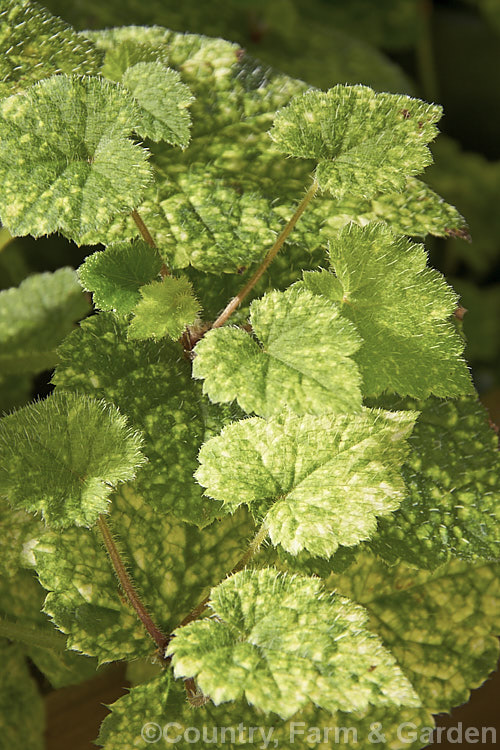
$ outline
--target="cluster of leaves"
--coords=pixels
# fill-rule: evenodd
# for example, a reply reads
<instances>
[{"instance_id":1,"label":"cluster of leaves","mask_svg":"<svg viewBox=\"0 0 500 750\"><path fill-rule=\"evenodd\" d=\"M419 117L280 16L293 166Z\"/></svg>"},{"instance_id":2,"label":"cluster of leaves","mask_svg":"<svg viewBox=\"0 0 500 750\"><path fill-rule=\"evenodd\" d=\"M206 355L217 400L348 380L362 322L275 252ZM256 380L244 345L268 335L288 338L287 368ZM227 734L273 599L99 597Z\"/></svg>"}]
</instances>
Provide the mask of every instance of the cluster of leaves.
<instances>
[{"instance_id":1,"label":"cluster of leaves","mask_svg":"<svg viewBox=\"0 0 500 750\"><path fill-rule=\"evenodd\" d=\"M325 93L254 63L236 44L152 27L128 27L81 34L27 0L8 0L0 14L3 97L0 101L0 216L10 234L38 236L57 231L79 245L103 243L78 269L37 276L0 295L0 335L4 341L7 378L56 366L53 395L4 416L0 426L2 525L15 542L0 557L8 599L21 580L29 580L35 594L0 620L1 645L27 697L35 690L24 661L27 654L55 684L80 678L90 664L150 657L155 647L120 588L100 536L105 516L152 620L171 638L154 675L117 702L101 729L100 742L107 750L137 745L146 722L237 727L240 723L269 728L286 747L292 720L318 728L354 726L364 748L371 726L380 724L386 732L385 747L409 747L396 734L401 721L432 728L431 713L450 709L486 678L497 660L499 524L496 438L475 395L454 316L459 297L428 264L425 249L400 235L444 237L467 231L462 216L416 177L432 161L428 145L436 135L441 109L405 95L377 94L367 86L335 86ZM285 251L234 318L240 326L209 323L253 272L288 221L304 210ZM47 633L83 656L63 666L52 654ZM30 566L48 592L42 609L66 638L46 624ZM210 590L204 615L178 627ZM265 541L264 551L237 564L254 530L253 553ZM42 650L11 645L16 629ZM70 331L89 308L83 290L92 293L95 314ZM188 715L182 680L192 701L205 704ZM7 707L13 696L10 682L0 692ZM253 746L249 737L229 746ZM301 747L319 743L304 735ZM34 727L32 747L41 746Z\"/></svg>"}]
</instances>

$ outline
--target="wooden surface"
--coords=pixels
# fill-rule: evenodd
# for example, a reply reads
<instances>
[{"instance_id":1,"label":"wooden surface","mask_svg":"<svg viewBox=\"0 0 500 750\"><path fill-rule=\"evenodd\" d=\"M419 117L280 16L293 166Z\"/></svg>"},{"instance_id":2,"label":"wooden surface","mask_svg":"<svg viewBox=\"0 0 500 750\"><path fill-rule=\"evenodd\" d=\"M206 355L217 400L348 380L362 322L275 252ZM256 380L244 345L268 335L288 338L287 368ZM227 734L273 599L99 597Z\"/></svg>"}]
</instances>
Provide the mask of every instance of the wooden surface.
<instances>
[{"instance_id":1,"label":"wooden surface","mask_svg":"<svg viewBox=\"0 0 500 750\"><path fill-rule=\"evenodd\" d=\"M92 743L97 737L100 725L109 711L104 704L110 704L126 693L128 684L125 678L125 665L119 663L106 668L101 675L80 685L72 686L53 691L46 696L47 723L46 738L46 750L96 750L96 745Z\"/></svg>"}]
</instances>

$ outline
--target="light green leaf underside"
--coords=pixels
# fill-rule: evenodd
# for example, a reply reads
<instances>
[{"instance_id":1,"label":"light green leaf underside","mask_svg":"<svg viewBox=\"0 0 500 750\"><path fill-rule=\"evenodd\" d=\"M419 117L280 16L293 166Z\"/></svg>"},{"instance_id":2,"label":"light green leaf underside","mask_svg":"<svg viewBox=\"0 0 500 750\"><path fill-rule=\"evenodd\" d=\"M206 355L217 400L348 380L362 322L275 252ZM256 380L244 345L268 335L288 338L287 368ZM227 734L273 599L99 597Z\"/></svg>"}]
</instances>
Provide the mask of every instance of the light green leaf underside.
<instances>
[{"instance_id":1,"label":"light green leaf underside","mask_svg":"<svg viewBox=\"0 0 500 750\"><path fill-rule=\"evenodd\" d=\"M170 690L170 672L166 671L157 678L143 685L132 687L128 695L121 698L111 705L111 713L105 719L101 726L99 736L96 743L108 750L121 750L125 747L129 748L140 747L149 742L161 741L161 729L165 722L167 702ZM160 715L160 725L154 720ZM160 734L158 734L157 726L160 726Z\"/></svg>"},{"instance_id":2,"label":"light green leaf underside","mask_svg":"<svg viewBox=\"0 0 500 750\"><path fill-rule=\"evenodd\" d=\"M305 287L341 304L343 314L354 323L364 342L355 359L360 367L365 395L378 395L386 391L425 399L431 394L444 397L471 394L473 390L469 372L462 356L464 342L449 320L457 305L457 296L438 272L426 266L427 256L424 248L397 237L384 225L377 224L362 228L353 225L343 230L337 239L332 239L330 246L330 260L335 276L325 271L304 274Z\"/></svg>"},{"instance_id":3,"label":"light green leaf underside","mask_svg":"<svg viewBox=\"0 0 500 750\"><path fill-rule=\"evenodd\" d=\"M41 401L32 404L2 419L0 423L0 495L8 500L14 508L40 514L50 526L62 528L75 524L89 526L96 522L99 514L108 511L109 496L116 485L134 478L136 471L145 460L140 451L142 439L127 426L126 418L114 407L83 395L58 392Z\"/></svg>"},{"instance_id":4,"label":"light green leaf underside","mask_svg":"<svg viewBox=\"0 0 500 750\"><path fill-rule=\"evenodd\" d=\"M448 712L450 708L467 701L471 690L479 686L496 667L499 653L497 636L500 626L500 572L498 564L486 563L473 565L455 560L439 568L435 572L419 571L403 565L389 567L369 555L360 558L344 575L332 577L331 584L338 592L351 598L366 608L370 617L370 629L382 637L385 645L395 657L427 709L433 713Z\"/></svg>"},{"instance_id":5,"label":"light green leaf underside","mask_svg":"<svg viewBox=\"0 0 500 750\"><path fill-rule=\"evenodd\" d=\"M59 350L60 362L54 377L54 383L60 388L96 396L116 405L122 414L126 415L134 427L141 430L144 440L143 451L148 461L142 468L134 484L138 493L144 496L147 503L160 510L171 512L178 518L203 526L211 522L220 511L220 506L202 497L202 490L193 478L198 450L204 440L218 431L229 415L203 397L200 386L192 380L189 363L184 357L181 347L165 340L161 343L128 341L126 321L107 313L102 313L86 321L67 338Z\"/></svg>"},{"instance_id":6,"label":"light green leaf underside","mask_svg":"<svg viewBox=\"0 0 500 750\"><path fill-rule=\"evenodd\" d=\"M2 740L2 746L6 748L28 747L32 750L43 750L45 746L44 736L45 720L44 703L35 681L31 674L22 649L16 645L0 640L0 657L2 665L2 679L0 683L0 733Z\"/></svg>"},{"instance_id":7,"label":"light green leaf underside","mask_svg":"<svg viewBox=\"0 0 500 750\"><path fill-rule=\"evenodd\" d=\"M498 437L489 424L487 412L474 397L450 401L429 400L423 402L392 400L391 404L384 400L386 408L410 408L422 411L409 441L411 449L403 469L408 495L400 507L390 519L382 519L376 536L372 541L373 549L390 563L402 560L421 568L433 568L456 557L471 561L479 559L500 560L500 455L498 451Z\"/></svg>"},{"instance_id":8,"label":"light green leaf underside","mask_svg":"<svg viewBox=\"0 0 500 750\"><path fill-rule=\"evenodd\" d=\"M133 316L128 331L128 338L132 340L142 340L151 338L157 341L167 336L175 340L179 338L187 326L194 323L200 312L200 306L195 296L191 283L184 277L175 277L169 276L160 281L155 281L139 289L141 298L133 311Z\"/></svg>"},{"instance_id":9,"label":"light green leaf underside","mask_svg":"<svg viewBox=\"0 0 500 750\"><path fill-rule=\"evenodd\" d=\"M42 610L45 592L32 572L22 571L12 578L0 577L0 634L3 627L10 628L10 637L17 641L17 645L35 664L55 689L81 682L95 675L97 664L95 660L65 649L66 639L50 622Z\"/></svg>"},{"instance_id":10,"label":"light green leaf underside","mask_svg":"<svg viewBox=\"0 0 500 750\"><path fill-rule=\"evenodd\" d=\"M130 313L140 299L139 288L151 281L159 274L162 266L162 261L158 252L140 239L133 242L118 242L108 246L105 250L89 255L78 270L78 275L83 288L93 293L93 300L96 307L106 311L114 310L123 314Z\"/></svg>"},{"instance_id":11,"label":"light green leaf underside","mask_svg":"<svg viewBox=\"0 0 500 750\"><path fill-rule=\"evenodd\" d=\"M387 515L398 507L405 494L404 483L398 470L408 450L404 440L411 431L415 417L408 412L394 413L366 410L360 414L349 415L297 416L285 414L265 420L255 417L226 426L220 435L211 439L202 446L199 456L201 466L195 475L210 497L222 501L227 513L246 503L254 515L262 520L274 545L281 544L286 551L295 554L304 549L320 557L330 557L340 544L350 546L373 535L379 516Z\"/></svg>"},{"instance_id":12,"label":"light green leaf underside","mask_svg":"<svg viewBox=\"0 0 500 750\"><path fill-rule=\"evenodd\" d=\"M155 141L165 141L172 145L186 148L190 138L190 116L187 108L191 103L193 98L189 89L181 80L179 73L166 67L159 62L140 62L126 69L121 79L122 85L132 94L140 110L141 120L136 129L140 136Z\"/></svg>"},{"instance_id":13,"label":"light green leaf underside","mask_svg":"<svg viewBox=\"0 0 500 750\"><path fill-rule=\"evenodd\" d=\"M288 106L277 113L271 135L280 151L298 157L313 159L318 162L316 174L319 185L338 199L353 193L369 199L380 191L402 191L407 177L420 173L433 161L426 144L437 136L436 123L442 115L441 108L410 97L390 94L377 94L370 88L363 86L346 87L338 84L327 92L309 91L294 98Z\"/></svg>"},{"instance_id":14,"label":"light green leaf underside","mask_svg":"<svg viewBox=\"0 0 500 750\"><path fill-rule=\"evenodd\" d=\"M125 488L113 497L109 523L123 558L145 605L158 626L168 634L208 592L207 588L218 583L240 558L247 545L253 527L247 516L240 512L236 517L215 522L202 532L194 526L177 521L163 511L154 511L145 499ZM44 608L60 629L68 634L68 647L99 658L100 662L134 659L153 655L155 647L133 610L121 595L114 572L97 530L67 529L63 537L50 533L34 550L40 582L49 591Z\"/></svg>"},{"instance_id":15,"label":"light green leaf underside","mask_svg":"<svg viewBox=\"0 0 500 750\"><path fill-rule=\"evenodd\" d=\"M271 416L288 408L296 414L333 412L342 413L360 410L362 402L358 369L350 356L357 351L361 343L353 327L339 315L337 307L305 290L296 288L281 292L271 292L250 306L250 321L253 331L260 341L260 345L251 335L241 329L225 327L209 331L196 347L193 368L193 377L204 379L203 390L214 402L228 402L236 400L244 411L262 416ZM319 354L317 346L319 335L324 343Z\"/></svg>"},{"instance_id":16,"label":"light green leaf underside","mask_svg":"<svg viewBox=\"0 0 500 750\"><path fill-rule=\"evenodd\" d=\"M72 328L74 323L89 311L89 305L79 286L75 272L69 268L63 268L51 273L35 274L22 282L19 287L0 291L0 368L3 374L35 373L53 367L57 361L56 348Z\"/></svg>"},{"instance_id":17,"label":"light green leaf underside","mask_svg":"<svg viewBox=\"0 0 500 750\"><path fill-rule=\"evenodd\" d=\"M210 606L216 618L197 621L177 630L166 652L172 656L175 676L195 678L198 686L216 704L245 697L250 704L266 713L274 712L283 718L289 718L310 701L332 713L338 710L364 710L368 705L387 704L418 706L419 702L410 684L378 639L365 630L366 616L361 608L344 598L326 598L319 580L300 576L290 577L268 568L259 571L245 570L225 580L211 592Z\"/></svg>"},{"instance_id":18,"label":"light green leaf underside","mask_svg":"<svg viewBox=\"0 0 500 750\"><path fill-rule=\"evenodd\" d=\"M24 0L3 0L0 12L0 98L17 92L46 77L60 73L87 75L97 74L101 65L102 55L91 41L60 19L50 14L47 10L37 3Z\"/></svg>"},{"instance_id":19,"label":"light green leaf underside","mask_svg":"<svg viewBox=\"0 0 500 750\"><path fill-rule=\"evenodd\" d=\"M44 80L22 93L0 101L0 207L2 221L14 235L32 234L36 237L58 231L78 243L83 241L86 233L104 228L116 214L130 211L138 205L151 178L151 172L147 160L150 152L128 138L140 119L133 99L124 89L99 78L81 78L60 75Z\"/></svg>"}]
</instances>

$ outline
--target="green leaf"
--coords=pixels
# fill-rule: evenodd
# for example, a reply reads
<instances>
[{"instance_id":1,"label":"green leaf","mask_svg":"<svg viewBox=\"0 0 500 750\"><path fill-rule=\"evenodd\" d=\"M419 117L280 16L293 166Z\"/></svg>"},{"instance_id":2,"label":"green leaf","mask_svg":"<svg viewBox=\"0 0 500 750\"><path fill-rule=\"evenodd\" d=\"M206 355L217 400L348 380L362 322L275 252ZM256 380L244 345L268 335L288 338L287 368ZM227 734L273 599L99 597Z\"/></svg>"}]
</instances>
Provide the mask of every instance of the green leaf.
<instances>
[{"instance_id":1,"label":"green leaf","mask_svg":"<svg viewBox=\"0 0 500 750\"><path fill-rule=\"evenodd\" d=\"M358 350L360 342L354 328L339 316L337 307L303 289L292 288L284 292L271 292L250 305L250 320L253 331L260 341L261 346L247 333L241 329L225 327L209 331L196 347L192 376L204 379L203 389L213 402L229 402L235 399L244 411L264 416L280 413L287 407L296 414L334 412L342 413L361 410L360 377L356 366L350 356ZM325 343L318 352L318 338Z\"/></svg>"},{"instance_id":2,"label":"green leaf","mask_svg":"<svg viewBox=\"0 0 500 750\"><path fill-rule=\"evenodd\" d=\"M134 340L142 340L150 338L158 340L167 336L175 340L179 338L188 325L193 324L200 311L200 306L194 294L191 283L184 277L177 278L169 276L160 281L156 281L144 286L139 290L142 297L133 311L133 317L128 330L128 338Z\"/></svg>"},{"instance_id":3,"label":"green leaf","mask_svg":"<svg viewBox=\"0 0 500 750\"><path fill-rule=\"evenodd\" d=\"M403 565L390 567L368 555L360 558L345 574L332 578L332 584L339 593L350 597L364 606L370 617L370 629L379 635L413 685L424 706L432 713L448 712L451 708L468 700L471 689L478 687L496 667L499 651L497 635L500 627L500 585L499 566L491 563L474 565L455 560L437 569L434 573L419 571Z\"/></svg>"},{"instance_id":4,"label":"green leaf","mask_svg":"<svg viewBox=\"0 0 500 750\"><path fill-rule=\"evenodd\" d=\"M291 747L301 750L331 750L332 746L344 748L355 747L361 750L373 750L374 743L385 750L417 750L427 745L434 726L433 716L423 709L388 706L370 706L364 711L332 714L310 704L298 712L288 721L281 720L276 714L265 714L242 699L216 706L210 701L201 706L194 707L186 699L186 691L179 682L173 682L170 687L167 704L160 703L150 690L150 709L143 713L143 720L152 719L150 739L160 736L158 732L163 730L167 742L174 744L183 740L196 742L198 735L203 742L225 747L229 750L253 750L257 747L277 748L287 750ZM124 742L128 742L130 747L139 742L140 730L134 725L130 731L123 734ZM426 739L420 743L411 740L412 730ZM398 736L398 728L406 723L402 742ZM383 727L384 741L376 731ZM106 746L106 750L113 750L114 746Z\"/></svg>"},{"instance_id":5,"label":"green leaf","mask_svg":"<svg viewBox=\"0 0 500 750\"><path fill-rule=\"evenodd\" d=\"M392 401L390 408L410 408L422 411L409 441L411 449L403 469L408 495L400 507L390 519L382 519L377 534L371 543L374 550L390 563L402 560L421 568L433 568L456 557L470 561L481 559L500 560L500 456L498 450L498 437L488 422L488 414L475 398L464 398L451 401L431 399L426 402Z\"/></svg>"},{"instance_id":6,"label":"green leaf","mask_svg":"<svg viewBox=\"0 0 500 750\"><path fill-rule=\"evenodd\" d=\"M123 314L130 313L140 299L139 288L151 281L159 274L162 266L162 261L158 251L152 248L145 242L141 240L137 240L131 243L125 242L118 242L109 246L103 251L97 252L87 257L85 261L78 270L78 276L84 289L93 293L94 304L99 308L105 310L114 310Z\"/></svg>"},{"instance_id":7,"label":"green leaf","mask_svg":"<svg viewBox=\"0 0 500 750\"><path fill-rule=\"evenodd\" d=\"M409 177L402 192L379 193L370 199L362 199L358 196L347 195L340 201L324 199L318 203L317 198L308 209L308 213L315 212L319 216L326 218L320 230L322 236L336 236L347 223L354 222L362 226L370 222L385 221L396 234L404 234L414 237L424 237L428 234L441 237L448 237L460 234L467 237L467 223L455 207L447 203L427 185L416 178Z\"/></svg>"},{"instance_id":8,"label":"green leaf","mask_svg":"<svg viewBox=\"0 0 500 750\"><path fill-rule=\"evenodd\" d=\"M14 508L41 513L48 524L54 527L64 528L73 524L91 526L100 514L108 511L109 496L116 485L134 478L137 469L145 461L140 451L142 439L128 427L126 420L115 407L78 394L55 393L43 401L36 402L2 419L0 423L0 496L7 498Z\"/></svg>"},{"instance_id":9,"label":"green leaf","mask_svg":"<svg viewBox=\"0 0 500 750\"><path fill-rule=\"evenodd\" d=\"M0 579L11 577L17 574L20 568L29 567L31 563L31 549L35 540L43 535L45 528L39 519L35 518L30 514L22 510L13 510L2 497L0 501L0 539L5 540L0 546Z\"/></svg>"},{"instance_id":10,"label":"green leaf","mask_svg":"<svg viewBox=\"0 0 500 750\"><path fill-rule=\"evenodd\" d=\"M204 598L210 586L216 585L238 561L247 546L252 525L245 513L213 523L201 532L196 526L177 521L163 510L155 511L144 498L126 488L113 497L109 523L122 557L141 597L156 624L165 633L171 632L188 612ZM37 571L42 584L49 592L43 609L68 637L68 647L95 657L101 662L151 657L155 650L155 646L132 609L120 592L114 571L96 529L72 528L66 530L63 536L54 532L47 534L34 549Z\"/></svg>"},{"instance_id":11,"label":"green leaf","mask_svg":"<svg viewBox=\"0 0 500 750\"><path fill-rule=\"evenodd\" d=\"M16 645L12 645L0 640L0 657L2 665L2 679L0 683L0 733L3 748L28 747L32 750L43 750L45 744L43 735L45 724L44 704L35 681L31 675L22 650Z\"/></svg>"},{"instance_id":12,"label":"green leaf","mask_svg":"<svg viewBox=\"0 0 500 750\"><path fill-rule=\"evenodd\" d=\"M52 15L37 3L26 0L3 0L0 12L0 98L15 93L46 77L60 73L87 75L97 74L103 57L91 41L60 19Z\"/></svg>"},{"instance_id":13,"label":"green leaf","mask_svg":"<svg viewBox=\"0 0 500 750\"><path fill-rule=\"evenodd\" d=\"M96 674L97 661L66 650L66 638L56 630L42 611L44 592L33 572L21 571L14 576L6 577L0 576L0 634L14 641L34 663L56 689L64 686L81 682Z\"/></svg>"},{"instance_id":14,"label":"green leaf","mask_svg":"<svg viewBox=\"0 0 500 750\"><path fill-rule=\"evenodd\" d=\"M101 727L97 743L109 750L121 750L128 745L129 747L140 746L141 741L149 743L161 740L162 727L165 723L165 711L170 690L170 672L166 671L157 678L145 684L131 688L129 694L119 699L110 706L111 712L105 719Z\"/></svg>"},{"instance_id":15,"label":"green leaf","mask_svg":"<svg viewBox=\"0 0 500 750\"><path fill-rule=\"evenodd\" d=\"M247 189L242 190L239 183L219 169L203 164L167 178L159 183L160 197L159 203L165 225L168 231L161 245L162 251L167 253L174 267L182 267L189 264L202 270L214 273L233 272L262 258L266 250L273 244L282 223L282 217L274 211L271 199L261 193L256 185L248 185ZM290 217L294 209L289 209Z\"/></svg>"},{"instance_id":16,"label":"green leaf","mask_svg":"<svg viewBox=\"0 0 500 750\"><path fill-rule=\"evenodd\" d=\"M131 211L141 200L151 177L147 150L127 138L136 126L140 118L134 101L124 89L98 78L81 78L59 75L44 80L22 93L0 101L0 206L2 221L12 234L42 236L59 230L78 244L88 231L100 231L118 213Z\"/></svg>"},{"instance_id":17,"label":"green leaf","mask_svg":"<svg viewBox=\"0 0 500 750\"><path fill-rule=\"evenodd\" d=\"M126 69L121 80L122 85L131 92L140 109L141 120L136 129L140 136L155 141L165 141L172 145L186 148L190 138L190 117L187 108L193 100L190 90L181 80L179 73L166 67L159 62L140 62Z\"/></svg>"},{"instance_id":18,"label":"green leaf","mask_svg":"<svg viewBox=\"0 0 500 750\"><path fill-rule=\"evenodd\" d=\"M367 410L357 415L296 416L284 414L269 419L251 418L230 425L202 446L199 456L201 466L195 475L210 497L223 501L226 512L231 512L241 504L247 504L254 515L263 520L273 544L281 544L286 551L295 554L304 549L320 557L330 557L340 544L350 546L374 534L377 516L386 515L397 508L404 496L404 484L398 469L408 450L404 440L411 431L416 414L407 412L394 413Z\"/></svg>"},{"instance_id":19,"label":"green leaf","mask_svg":"<svg viewBox=\"0 0 500 750\"><path fill-rule=\"evenodd\" d=\"M203 497L201 489L192 476L197 465L196 458L202 442L220 429L230 416L220 408L212 405L202 395L200 385L191 379L190 363L184 358L181 346L165 340L159 343L129 341L127 337L127 323L110 314L102 313L85 321L77 331L73 332L59 349L60 363L54 377L54 383L60 388L101 398L114 404L144 436L143 452L149 461L142 468L134 484L136 491L145 497L149 505L164 513L170 512L180 519L203 526L211 522L220 513L220 505Z\"/></svg>"},{"instance_id":20,"label":"green leaf","mask_svg":"<svg viewBox=\"0 0 500 750\"><path fill-rule=\"evenodd\" d=\"M295 97L289 105L277 113L271 135L280 151L298 157L313 159L318 162L316 176L320 187L331 192L334 197L342 198L347 194L358 194L368 199L380 191L403 190L407 176L418 174L433 161L426 144L437 136L436 123L442 115L441 108L410 97L390 94L377 94L367 86L336 86L326 92L310 91Z\"/></svg>"},{"instance_id":21,"label":"green leaf","mask_svg":"<svg viewBox=\"0 0 500 750\"><path fill-rule=\"evenodd\" d=\"M35 274L23 281L18 288L13 288L0 292L0 366L3 374L34 373L53 367L57 361L56 348L73 327L74 323L89 312L89 305L79 286L75 272L69 268L62 268L52 273Z\"/></svg>"},{"instance_id":22,"label":"green leaf","mask_svg":"<svg viewBox=\"0 0 500 750\"><path fill-rule=\"evenodd\" d=\"M166 651L173 657L175 677L195 678L200 689L216 704L245 697L248 702L267 713L272 711L287 719L310 701L332 713L338 710L364 710L368 705L387 704L418 706L419 702L409 682L379 640L366 631L366 615L360 607L341 597L325 597L322 585L316 578L282 576L272 568L258 571L245 570L228 578L212 591L209 605L216 619L197 621L177 630Z\"/></svg>"},{"instance_id":23,"label":"green leaf","mask_svg":"<svg viewBox=\"0 0 500 750\"><path fill-rule=\"evenodd\" d=\"M384 225L375 224L362 229L351 224L330 244L330 259L335 276L325 271L304 274L305 287L341 304L343 314L354 323L365 343L354 357L360 368L366 395L378 395L385 391L425 398L432 394L439 396L455 396L473 393L473 388L467 367L462 357L464 342L449 320L457 305L457 296L438 272L426 267L427 257L424 248L397 237Z\"/></svg>"}]
</instances>

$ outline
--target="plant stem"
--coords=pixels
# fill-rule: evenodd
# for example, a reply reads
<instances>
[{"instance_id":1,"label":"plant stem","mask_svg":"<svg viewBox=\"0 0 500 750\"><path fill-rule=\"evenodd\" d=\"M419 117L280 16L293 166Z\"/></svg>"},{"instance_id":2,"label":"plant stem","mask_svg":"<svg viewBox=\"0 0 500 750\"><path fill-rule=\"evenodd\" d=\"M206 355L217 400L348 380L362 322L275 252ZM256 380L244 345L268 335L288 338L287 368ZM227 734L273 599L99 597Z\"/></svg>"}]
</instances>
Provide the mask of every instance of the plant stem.
<instances>
[{"instance_id":1,"label":"plant stem","mask_svg":"<svg viewBox=\"0 0 500 750\"><path fill-rule=\"evenodd\" d=\"M31 646L35 646L60 651L66 651L66 639L63 634L55 630L50 630L43 628L30 627L18 621L14 622L0 618L0 637L6 638L12 641L25 643Z\"/></svg>"},{"instance_id":2,"label":"plant stem","mask_svg":"<svg viewBox=\"0 0 500 750\"><path fill-rule=\"evenodd\" d=\"M228 574L228 576L233 575L242 570L243 570L248 563L257 552L262 544L268 533L267 527L263 524L252 540L247 550L241 559L236 564ZM208 594L182 621L178 627L182 627L195 620L198 619L205 610L210 599Z\"/></svg>"},{"instance_id":3,"label":"plant stem","mask_svg":"<svg viewBox=\"0 0 500 750\"><path fill-rule=\"evenodd\" d=\"M135 208L131 214L131 215L137 226L141 235L147 244L152 248L156 249L156 244L152 236L142 218L139 214Z\"/></svg>"},{"instance_id":4,"label":"plant stem","mask_svg":"<svg viewBox=\"0 0 500 750\"><path fill-rule=\"evenodd\" d=\"M0 251L1 251L14 239L13 237L10 233L5 227L1 227L0 230Z\"/></svg>"},{"instance_id":5,"label":"plant stem","mask_svg":"<svg viewBox=\"0 0 500 750\"><path fill-rule=\"evenodd\" d=\"M164 650L170 639L170 636L164 634L155 624L141 601L127 572L113 539L109 528L102 514L98 519L98 526L103 538L109 557L122 588L127 598L143 624L146 630L158 646L161 654L163 654Z\"/></svg>"},{"instance_id":6,"label":"plant stem","mask_svg":"<svg viewBox=\"0 0 500 750\"><path fill-rule=\"evenodd\" d=\"M424 98L429 101L436 102L439 98L439 88L436 73L432 39L432 29L431 22L433 10L432 0L419 0L418 10L421 17L422 25L422 30L419 36L416 47L417 62L420 84Z\"/></svg>"},{"instance_id":7,"label":"plant stem","mask_svg":"<svg viewBox=\"0 0 500 750\"><path fill-rule=\"evenodd\" d=\"M242 289L228 304L221 314L212 325L212 329L222 326L239 306L243 300L252 289L262 276L269 266L294 228L305 209L315 195L318 189L318 184L315 179L290 220L280 234L272 247L267 254L256 272Z\"/></svg>"}]
</instances>

